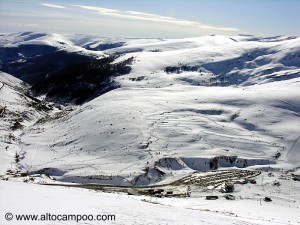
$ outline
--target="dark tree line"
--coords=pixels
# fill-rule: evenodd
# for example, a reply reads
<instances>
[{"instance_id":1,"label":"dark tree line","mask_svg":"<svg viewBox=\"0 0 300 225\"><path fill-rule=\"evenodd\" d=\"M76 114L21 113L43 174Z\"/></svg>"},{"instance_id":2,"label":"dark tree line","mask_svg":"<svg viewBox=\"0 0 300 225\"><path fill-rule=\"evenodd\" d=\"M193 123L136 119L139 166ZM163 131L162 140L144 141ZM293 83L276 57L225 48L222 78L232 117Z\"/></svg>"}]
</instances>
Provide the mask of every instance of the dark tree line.
<instances>
[{"instance_id":1,"label":"dark tree line","mask_svg":"<svg viewBox=\"0 0 300 225\"><path fill-rule=\"evenodd\" d=\"M32 86L32 90L37 94L46 94L47 98L62 103L70 103L81 104L115 88L117 88L113 78L117 76L128 74L131 70L130 64L132 63L133 57L116 63L112 63L120 56L112 56L87 62L83 62L46 75L47 76L42 77Z\"/></svg>"}]
</instances>

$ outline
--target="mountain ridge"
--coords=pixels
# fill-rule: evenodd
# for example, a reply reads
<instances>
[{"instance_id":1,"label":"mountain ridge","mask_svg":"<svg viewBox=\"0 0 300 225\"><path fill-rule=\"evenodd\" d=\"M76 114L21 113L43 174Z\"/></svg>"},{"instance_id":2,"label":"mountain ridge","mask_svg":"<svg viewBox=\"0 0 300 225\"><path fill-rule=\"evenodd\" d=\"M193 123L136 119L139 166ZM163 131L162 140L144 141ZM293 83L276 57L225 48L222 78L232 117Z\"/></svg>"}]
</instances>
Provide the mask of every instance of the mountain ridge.
<instances>
[{"instance_id":1,"label":"mountain ridge","mask_svg":"<svg viewBox=\"0 0 300 225\"><path fill-rule=\"evenodd\" d=\"M26 33L0 37L1 70L15 72L25 80L29 77L37 83L27 86L26 95L5 88L6 92L11 94L26 108L15 109L16 118L7 125L4 136L9 138L12 133L18 141L1 142L2 148L15 149L24 156L16 166L32 174L45 171L61 182L92 182L119 185L145 185L165 183L197 171L227 168L244 168L262 170L269 168L294 168L298 167L286 158L292 158L296 151L288 151L298 137L299 129L297 125L300 113L299 91L300 77L300 38L281 37L260 39L248 36L225 37L221 36L208 36L196 38L176 39L106 39L86 36ZM54 64L39 68L41 55L47 65L47 57L53 53ZM33 44L39 46L52 46L44 53L30 51ZM81 95L78 86L90 89L92 94L82 99L76 100ZM35 116L25 117L20 111L32 111ZM19 47L29 54L13 55ZM20 128L15 131L9 130L17 120ZM41 74L26 73L28 66ZM10 61L13 66L21 60L21 64L10 68L4 62ZM3 98L1 101L3 106L11 104ZM12 51L13 58L7 58L7 51ZM76 98L68 98L69 93L73 93ZM53 67L55 63L61 64L61 68ZM66 107L56 103L62 103L70 106ZM15 153L10 151L10 158ZM105 50L99 51L101 45ZM62 53L62 57L54 57Z\"/></svg>"}]
</instances>

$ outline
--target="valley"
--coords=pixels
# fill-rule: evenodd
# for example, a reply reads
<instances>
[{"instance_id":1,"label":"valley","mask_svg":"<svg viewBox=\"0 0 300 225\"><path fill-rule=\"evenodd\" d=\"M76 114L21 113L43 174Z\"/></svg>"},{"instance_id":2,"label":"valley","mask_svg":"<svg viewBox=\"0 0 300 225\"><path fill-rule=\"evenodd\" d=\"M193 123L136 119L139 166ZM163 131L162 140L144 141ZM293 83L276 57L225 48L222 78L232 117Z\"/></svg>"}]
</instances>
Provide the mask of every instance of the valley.
<instances>
[{"instance_id":1,"label":"valley","mask_svg":"<svg viewBox=\"0 0 300 225\"><path fill-rule=\"evenodd\" d=\"M102 194L109 201L116 198L134 205L143 204L156 205L180 211L179 206L198 219L195 210L216 214L219 220L224 216L237 224L295 224L299 222L295 215L299 210L299 177L300 95L300 38L293 37L256 38L252 36L209 36L181 39L112 39L78 35L43 34L27 32L0 36L0 109L0 150L0 171L1 179L0 188L7 192L7 187L18 189L15 184L22 185L25 189L57 191L57 195L65 191L64 187L68 187L71 193L82 192L85 196ZM221 189L226 182L233 182L235 187L233 193L236 203L229 203ZM229 209L220 211L218 203L206 204L203 197L213 195L221 199L215 200ZM250 204L256 209L263 207L267 216L243 210ZM162 189L163 195L152 195L153 189ZM263 202L266 196L272 199L272 203ZM209 216L204 220L217 224ZM275 215L280 209L284 214ZM93 191L77 189L79 187Z\"/></svg>"}]
</instances>

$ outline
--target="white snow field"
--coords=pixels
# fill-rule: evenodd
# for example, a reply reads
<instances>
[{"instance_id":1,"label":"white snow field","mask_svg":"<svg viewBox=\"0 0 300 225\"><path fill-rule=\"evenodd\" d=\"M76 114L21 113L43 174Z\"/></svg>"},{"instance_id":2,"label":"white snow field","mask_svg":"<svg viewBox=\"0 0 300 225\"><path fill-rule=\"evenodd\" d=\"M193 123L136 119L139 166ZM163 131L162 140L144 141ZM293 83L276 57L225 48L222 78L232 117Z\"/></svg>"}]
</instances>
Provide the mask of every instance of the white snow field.
<instances>
[{"instance_id":1,"label":"white snow field","mask_svg":"<svg viewBox=\"0 0 300 225\"><path fill-rule=\"evenodd\" d=\"M284 163L285 155L299 136L299 114L293 111L299 109L300 89L289 86L289 90L283 89L278 85L275 90L264 86L246 89L227 87L197 87L175 86L157 89L145 88L139 89L129 88L119 89L110 92L80 107L61 119L38 125L28 129L21 139L21 144L26 156L21 162L29 171L36 171L46 168L56 168L60 170L62 177L75 176L106 175L121 176L125 178L119 184L128 182L145 168L159 166L166 170L177 170L176 163L181 165L182 169L209 170L208 162L205 166L204 161L217 156L238 156L237 160L229 167L244 167L238 162L248 158L248 166L263 166ZM275 160L274 156L278 152L282 154L282 159ZM293 158L290 154L296 155L298 151L291 149L288 158ZM166 162L162 165L162 159L174 159Z\"/></svg>"},{"instance_id":2,"label":"white snow field","mask_svg":"<svg viewBox=\"0 0 300 225\"><path fill-rule=\"evenodd\" d=\"M0 36L0 46L7 47L35 44L54 46L62 50L100 57L115 54L122 54L118 61L134 56L132 71L127 75L117 77L116 81L120 87L81 105L65 107L47 103L48 110L39 110L36 100L26 94L28 86L7 73L0 73L0 149L0 174L5 181L0 181L1 205L0 224L20 224L15 221L5 222L4 213L81 213L96 214L103 213L116 214L116 221L104 222L108 224L289 224L299 224L300 183L293 177L299 174L300 158L300 37L257 38L250 36L238 36L234 37L212 36L172 40L164 39L112 39L78 35L28 33ZM146 196L129 196L123 193L105 193L70 187L40 186L36 184L75 185L145 186L172 185L182 178L204 175L209 181L210 175L220 170L224 181L230 179L224 175L226 171L258 171L255 184L237 182L234 192L236 201L226 200L217 182L204 186L191 183L191 196L184 198L161 198ZM205 195L217 195L220 199L213 201L205 200ZM87 221L79 224L100 224L93 221ZM272 202L265 202L264 197L271 197ZM42 224L58 224L49 221ZM21 181L32 183L24 185ZM64 224L76 224L70 221Z\"/></svg>"},{"instance_id":3,"label":"white snow field","mask_svg":"<svg viewBox=\"0 0 300 225\"><path fill-rule=\"evenodd\" d=\"M277 193L283 192L284 198L276 198L276 202L267 203L259 200L260 195L252 196L249 192L249 187L245 187L243 196L234 201L230 201L223 199L216 201L210 202L199 196L195 198L159 198L144 196L130 196L123 194L98 192L84 189L67 188L63 187L41 186L16 182L8 182L0 181L0 194L1 198L0 207L1 214L0 219L0 224L111 224L144 224L151 225L160 224L164 225L171 224L237 224L235 225L244 224L250 225L259 224L299 224L299 201L295 202L293 198L299 194L299 185L297 190L291 190L289 186L278 189ZM14 216L22 214L27 215L31 214L38 215L49 213L57 215L69 214L106 215L115 215L115 221L80 221L76 223L76 221L16 221L15 217L10 221L6 221L4 217L5 213L12 213ZM261 186L255 189L261 189Z\"/></svg>"}]
</instances>

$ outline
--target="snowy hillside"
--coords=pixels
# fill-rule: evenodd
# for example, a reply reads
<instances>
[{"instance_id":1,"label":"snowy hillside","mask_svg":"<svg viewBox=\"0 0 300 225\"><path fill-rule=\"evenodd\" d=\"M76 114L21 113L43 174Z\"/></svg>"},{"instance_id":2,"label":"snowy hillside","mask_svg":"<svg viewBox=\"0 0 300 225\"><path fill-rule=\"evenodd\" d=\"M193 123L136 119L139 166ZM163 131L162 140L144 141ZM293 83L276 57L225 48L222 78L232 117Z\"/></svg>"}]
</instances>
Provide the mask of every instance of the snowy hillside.
<instances>
[{"instance_id":1,"label":"snowy hillside","mask_svg":"<svg viewBox=\"0 0 300 225\"><path fill-rule=\"evenodd\" d=\"M217 85L227 86L232 85L248 85L272 82L299 77L300 55L300 37L286 37L282 36L271 38L255 38L251 36L237 36L233 37L217 36L208 36L196 38L176 39L172 40L166 39L133 39L119 38L111 39L80 35L65 35L25 32L11 35L0 35L1 69L6 72L15 74L28 80L28 75L33 76L37 74L43 75L42 71L52 72L67 66L71 66L81 62L113 55L123 55L124 58L135 57L135 63L130 77L121 78L121 85L138 87L162 87L172 85L177 83L200 86ZM31 64L35 62L44 66L44 70Z\"/></svg>"},{"instance_id":2,"label":"snowy hillside","mask_svg":"<svg viewBox=\"0 0 300 225\"><path fill-rule=\"evenodd\" d=\"M160 200L154 203L176 207L183 206L194 222L200 219L189 210L221 210L216 206L202 207L197 204L197 199L206 195L220 193L222 184L231 179L237 186L236 195L249 200L239 202L234 209L257 203L264 197L271 196L277 199L264 209L272 216L259 216L260 222L245 218L254 218L254 212L239 211L249 224L296 223L298 219L274 217L273 209L287 211L287 207L292 207L291 217L296 213L298 206L291 198L298 202L299 179L300 107L300 37L256 38L252 36L211 36L181 39L139 39L119 38L111 39L80 35L63 35L26 32L10 35L0 35L0 64L2 72L0 76L0 114L1 132L0 147L4 153L0 155L0 173L3 179L57 185L75 185L91 188L111 188L118 186L118 191L127 192L133 186L135 193L144 194L143 189L157 186L181 191L190 186L192 199L176 200ZM104 198L119 198L135 207L136 196L131 199L113 194ZM202 221L218 224L219 217L211 222L211 214ZM250 179L256 179L258 183L243 185ZM239 219L232 219L228 223L240 223ZM15 77L22 79L32 85L25 83ZM145 219L142 223L152 223Z\"/></svg>"},{"instance_id":3,"label":"snowy hillside","mask_svg":"<svg viewBox=\"0 0 300 225\"><path fill-rule=\"evenodd\" d=\"M299 101L300 93L298 87L290 85L288 91L279 84L275 89L264 87L253 87L248 89L213 87L203 88L178 86L156 89L119 89L108 93L78 108L61 119L37 125L27 131L22 138L23 148L27 154L23 162L31 170L39 170L45 168L59 168L64 176L111 175L132 176L136 173L141 173L145 167L154 167L161 159L172 158L174 162L179 161L187 168L198 170L208 170L210 158L221 156L230 156L237 157L236 162L225 166L234 167L243 167L279 163L275 159L278 153L282 155L279 160L284 161L285 155L299 135ZM165 165L166 171L174 165Z\"/></svg>"},{"instance_id":4,"label":"snowy hillside","mask_svg":"<svg viewBox=\"0 0 300 225\"><path fill-rule=\"evenodd\" d=\"M134 86L149 87L161 87L179 83L183 84L200 86L219 85L223 86L236 85L248 86L254 84L260 84L295 78L299 77L300 55L300 38L264 39L253 40L252 38L213 36L189 39L160 41L155 43L138 45L132 44L119 48L110 50L112 52L134 52L128 55L136 56L136 63L133 67L131 82L135 77L135 82ZM132 84L125 81L127 86Z\"/></svg>"},{"instance_id":5,"label":"snowy hillside","mask_svg":"<svg viewBox=\"0 0 300 225\"><path fill-rule=\"evenodd\" d=\"M0 148L4 151L0 156L0 173L3 174L9 169L14 169L15 156L18 155L20 160L24 158L26 154L23 150L20 144L20 137L23 133L24 128L33 124L39 119L51 114L56 111L55 107L50 106L31 96L28 91L29 87L20 80L8 74L1 72L0 75L0 107L1 135ZM22 169L23 165L16 165L17 168Z\"/></svg>"},{"instance_id":6,"label":"snowy hillside","mask_svg":"<svg viewBox=\"0 0 300 225\"><path fill-rule=\"evenodd\" d=\"M124 194L112 193L104 193L88 190L59 187L39 186L31 184L25 184L13 182L6 182L0 181L0 196L2 200L0 204L1 215L0 220L0 224L30 224L38 222L26 221L16 221L15 216L21 214L42 215L49 212L53 215L75 215L115 215L115 220L99 221L82 221L61 221L58 223L71 224L114 224L118 225L129 224L145 224L154 225L158 223L162 225L177 224L223 224L227 225L236 224L259 225L290 224L299 224L298 213L299 215L299 201L294 201L299 191L299 187L291 191L289 186L285 186L280 189L282 193L278 197L279 188L277 188L277 192L272 194L277 195L276 201L269 203L260 200L260 195L251 195L249 186L241 190L237 193L238 199L235 201L229 201L224 199L220 199L216 202L209 202L204 199L203 193L194 198L157 198L141 196L129 196ZM264 194L263 187L268 191L273 188L271 185L261 186L257 185L256 189L261 189L260 192ZM5 221L4 214L8 212L12 213L14 217L12 221ZM39 222L44 224L57 224L57 221L48 221Z\"/></svg>"}]
</instances>

